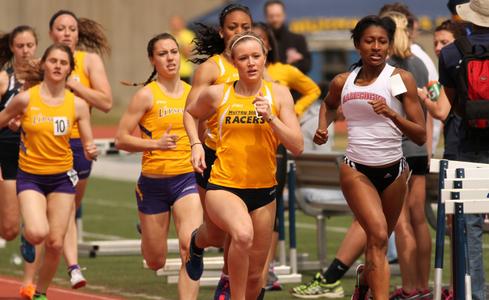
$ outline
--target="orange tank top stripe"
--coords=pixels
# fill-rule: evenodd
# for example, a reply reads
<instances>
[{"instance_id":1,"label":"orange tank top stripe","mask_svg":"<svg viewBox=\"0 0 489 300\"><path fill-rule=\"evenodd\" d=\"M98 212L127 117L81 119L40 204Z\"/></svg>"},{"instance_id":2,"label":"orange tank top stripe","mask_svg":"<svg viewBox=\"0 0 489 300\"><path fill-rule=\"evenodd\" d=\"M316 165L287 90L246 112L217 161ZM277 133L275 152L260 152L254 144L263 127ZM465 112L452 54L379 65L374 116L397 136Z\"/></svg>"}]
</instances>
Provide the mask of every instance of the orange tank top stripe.
<instances>
[{"instance_id":1,"label":"orange tank top stripe","mask_svg":"<svg viewBox=\"0 0 489 300\"><path fill-rule=\"evenodd\" d=\"M242 96L235 93L234 83L227 83L224 88L223 99L217 110L218 122L216 160L212 168L209 182L221 186L244 189L255 188L268 188L276 185L275 173L276 169L276 150L279 142L270 125L264 119L257 116L253 102L256 96ZM261 92L270 102L273 114L277 116L277 111L273 97L272 83L263 80Z\"/></svg>"},{"instance_id":2,"label":"orange tank top stripe","mask_svg":"<svg viewBox=\"0 0 489 300\"><path fill-rule=\"evenodd\" d=\"M74 94L66 89L64 100L61 104L53 106L45 103L42 99L40 92L40 85L36 85L28 90L29 96L29 102L21 121L21 143L19 153L19 168L25 172L38 175L46 175L63 173L72 169L73 165L73 157L69 142L70 137L75 118Z\"/></svg>"},{"instance_id":3,"label":"orange tank top stripe","mask_svg":"<svg viewBox=\"0 0 489 300\"><path fill-rule=\"evenodd\" d=\"M233 82L239 79L238 70L227 60L223 54L215 55L209 58L219 67L219 76L213 84L217 85L218 84ZM207 122L207 133L205 143L208 147L214 150L216 149L217 120L217 116L213 115Z\"/></svg>"},{"instance_id":4,"label":"orange tank top stripe","mask_svg":"<svg viewBox=\"0 0 489 300\"><path fill-rule=\"evenodd\" d=\"M191 86L182 81L185 90L179 98L173 98L165 94L157 82L153 81L146 86L151 90L153 97L153 104L151 110L145 113L139 123L142 139L160 139L167 129L171 124L171 129L170 134L175 134L179 136L175 149L169 150L162 150L144 151L142 161L142 174L165 175L173 176L193 172L193 168L191 164L191 154L190 143L183 124L183 115L186 99L190 90Z\"/></svg>"}]
</instances>

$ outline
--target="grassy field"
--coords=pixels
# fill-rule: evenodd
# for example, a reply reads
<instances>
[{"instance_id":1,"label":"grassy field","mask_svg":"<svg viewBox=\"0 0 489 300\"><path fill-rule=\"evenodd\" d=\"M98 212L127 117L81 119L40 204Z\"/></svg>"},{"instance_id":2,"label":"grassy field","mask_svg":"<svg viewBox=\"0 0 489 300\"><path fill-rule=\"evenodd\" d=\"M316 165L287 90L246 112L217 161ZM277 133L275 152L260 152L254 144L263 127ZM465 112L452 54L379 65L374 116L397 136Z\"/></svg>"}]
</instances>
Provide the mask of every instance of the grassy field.
<instances>
[{"instance_id":1,"label":"grassy field","mask_svg":"<svg viewBox=\"0 0 489 300\"><path fill-rule=\"evenodd\" d=\"M176 285L167 285L164 278L155 276L153 272L142 268L142 258L138 256L113 256L92 258L84 257L80 258L80 264L88 269L84 272L90 283L85 290L89 292L101 292L119 295L128 299L177 299ZM135 226L137 221L136 206L133 195L134 183L98 179L92 178L84 202L84 228L86 232L110 235L122 238L138 238ZM298 212L297 217L297 240L299 253L309 253L314 259L316 251L314 219ZM328 247L329 259L334 254L351 220L351 217L334 217L328 221ZM18 253L18 241L8 243L6 248L0 250L0 274L18 277L22 275L22 267L11 263L10 259L14 253ZM292 299L288 292L293 285L285 285L283 291L267 293L266 299ZM59 269L55 280L57 285L69 287L64 262ZM348 300L353 289L354 281L351 276L342 281ZM199 299L212 299L214 288L202 287ZM304 281L310 280L314 272L304 272ZM392 279L393 284L399 284L401 279L395 275ZM169 237L175 237L173 229ZM489 241L485 238L486 246Z\"/></svg>"}]
</instances>

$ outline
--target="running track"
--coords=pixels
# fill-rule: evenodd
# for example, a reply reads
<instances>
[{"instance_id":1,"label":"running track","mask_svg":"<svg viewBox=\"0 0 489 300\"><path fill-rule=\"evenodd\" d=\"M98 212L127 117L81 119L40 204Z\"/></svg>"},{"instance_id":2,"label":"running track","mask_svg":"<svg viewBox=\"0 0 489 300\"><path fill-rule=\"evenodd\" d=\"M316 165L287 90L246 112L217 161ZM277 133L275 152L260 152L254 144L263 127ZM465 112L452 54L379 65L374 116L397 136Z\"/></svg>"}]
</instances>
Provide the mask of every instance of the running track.
<instances>
[{"instance_id":1,"label":"running track","mask_svg":"<svg viewBox=\"0 0 489 300\"><path fill-rule=\"evenodd\" d=\"M48 290L48 300L68 300L66 299L74 300L120 300L124 298L103 295L99 295L83 293L67 289L60 288L55 286L51 286ZM19 280L13 278L5 277L0 277L0 300L12 300L21 299L18 294L21 284Z\"/></svg>"}]
</instances>

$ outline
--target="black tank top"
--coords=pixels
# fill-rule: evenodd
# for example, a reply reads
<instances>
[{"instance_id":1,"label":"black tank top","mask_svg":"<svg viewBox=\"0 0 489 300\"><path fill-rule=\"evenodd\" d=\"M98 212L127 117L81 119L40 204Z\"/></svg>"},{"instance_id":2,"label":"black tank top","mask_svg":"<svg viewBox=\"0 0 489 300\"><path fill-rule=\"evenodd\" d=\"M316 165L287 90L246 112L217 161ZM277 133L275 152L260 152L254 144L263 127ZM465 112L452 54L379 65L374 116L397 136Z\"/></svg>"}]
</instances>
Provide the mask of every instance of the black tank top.
<instances>
[{"instance_id":1,"label":"black tank top","mask_svg":"<svg viewBox=\"0 0 489 300\"><path fill-rule=\"evenodd\" d=\"M22 84L16 79L13 68L9 67L6 71L8 78L8 86L5 94L1 97L0 102L0 112L4 109L13 98L13 97L19 93L22 86ZM3 128L0 128L0 143L19 143L20 137L19 132L15 132L6 127Z\"/></svg>"}]
</instances>

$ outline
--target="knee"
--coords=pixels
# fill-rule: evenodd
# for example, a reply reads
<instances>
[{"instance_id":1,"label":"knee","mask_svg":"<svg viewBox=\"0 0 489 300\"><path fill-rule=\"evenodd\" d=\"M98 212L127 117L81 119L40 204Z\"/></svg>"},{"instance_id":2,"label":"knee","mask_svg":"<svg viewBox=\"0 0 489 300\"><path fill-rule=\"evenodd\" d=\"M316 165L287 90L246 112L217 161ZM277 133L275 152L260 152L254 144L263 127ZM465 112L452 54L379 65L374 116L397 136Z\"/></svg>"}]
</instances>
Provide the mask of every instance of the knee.
<instances>
[{"instance_id":1,"label":"knee","mask_svg":"<svg viewBox=\"0 0 489 300\"><path fill-rule=\"evenodd\" d=\"M24 235L27 240L31 243L35 245L37 245L41 243L45 240L49 233L48 229L39 228L35 228L29 229L25 228L27 229L24 229Z\"/></svg>"},{"instance_id":2,"label":"knee","mask_svg":"<svg viewBox=\"0 0 489 300\"><path fill-rule=\"evenodd\" d=\"M164 257L160 256L161 257L145 257L146 265L147 265L149 269L156 271L164 267L166 260Z\"/></svg>"},{"instance_id":3,"label":"knee","mask_svg":"<svg viewBox=\"0 0 489 300\"><path fill-rule=\"evenodd\" d=\"M375 230L368 233L367 238L367 248L373 250L373 249L385 251L387 250L388 240L388 235L387 228L380 228L377 230Z\"/></svg>"},{"instance_id":4,"label":"knee","mask_svg":"<svg viewBox=\"0 0 489 300\"><path fill-rule=\"evenodd\" d=\"M64 239L62 238L51 237L47 239L45 244L46 250L48 250L57 254L61 254L63 249Z\"/></svg>"},{"instance_id":5,"label":"knee","mask_svg":"<svg viewBox=\"0 0 489 300\"><path fill-rule=\"evenodd\" d=\"M253 287L254 286L258 286L262 287L263 283L262 285L263 280L262 273L259 271L255 271L257 272L252 272L249 274L248 275L248 285Z\"/></svg>"},{"instance_id":6,"label":"knee","mask_svg":"<svg viewBox=\"0 0 489 300\"><path fill-rule=\"evenodd\" d=\"M16 225L12 226L7 226L3 228L2 232L1 237L7 241L11 241L16 238L19 233L19 227L17 223Z\"/></svg>"},{"instance_id":7,"label":"knee","mask_svg":"<svg viewBox=\"0 0 489 300\"><path fill-rule=\"evenodd\" d=\"M234 233L231 234L233 244L242 251L248 251L251 249L253 242L253 229L251 228L243 228Z\"/></svg>"}]
</instances>

